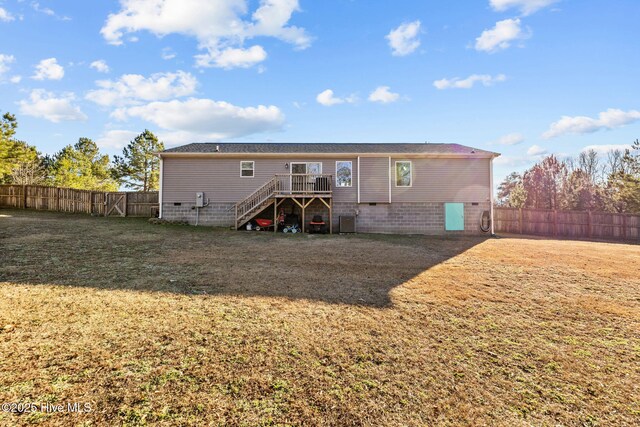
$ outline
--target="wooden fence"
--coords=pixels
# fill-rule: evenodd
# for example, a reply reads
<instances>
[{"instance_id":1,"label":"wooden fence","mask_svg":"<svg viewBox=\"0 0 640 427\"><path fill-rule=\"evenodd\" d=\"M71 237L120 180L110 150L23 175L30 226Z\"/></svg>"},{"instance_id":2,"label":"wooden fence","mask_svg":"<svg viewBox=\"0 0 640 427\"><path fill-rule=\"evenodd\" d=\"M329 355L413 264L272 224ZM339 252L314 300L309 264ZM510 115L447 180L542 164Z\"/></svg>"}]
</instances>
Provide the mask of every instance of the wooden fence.
<instances>
[{"instance_id":1,"label":"wooden fence","mask_svg":"<svg viewBox=\"0 0 640 427\"><path fill-rule=\"evenodd\" d=\"M158 192L104 192L43 186L0 185L0 207L10 208L43 210L76 213L84 213L105 216L114 216L155 217L158 211Z\"/></svg>"},{"instance_id":2,"label":"wooden fence","mask_svg":"<svg viewBox=\"0 0 640 427\"><path fill-rule=\"evenodd\" d=\"M500 232L576 238L593 238L619 240L633 240L640 241L640 215L616 213L583 211L560 211L552 210L505 208L494 208L495 231Z\"/></svg>"}]
</instances>

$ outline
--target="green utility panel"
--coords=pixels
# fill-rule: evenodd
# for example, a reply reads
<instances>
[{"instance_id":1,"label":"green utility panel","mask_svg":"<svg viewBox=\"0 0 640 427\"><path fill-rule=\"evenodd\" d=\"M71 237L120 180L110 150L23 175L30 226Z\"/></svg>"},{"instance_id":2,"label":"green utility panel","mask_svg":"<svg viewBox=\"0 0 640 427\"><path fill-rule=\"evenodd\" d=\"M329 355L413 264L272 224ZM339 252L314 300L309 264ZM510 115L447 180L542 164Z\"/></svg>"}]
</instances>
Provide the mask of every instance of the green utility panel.
<instances>
[{"instance_id":1,"label":"green utility panel","mask_svg":"<svg viewBox=\"0 0 640 427\"><path fill-rule=\"evenodd\" d=\"M464 231L464 203L445 203L445 231Z\"/></svg>"}]
</instances>

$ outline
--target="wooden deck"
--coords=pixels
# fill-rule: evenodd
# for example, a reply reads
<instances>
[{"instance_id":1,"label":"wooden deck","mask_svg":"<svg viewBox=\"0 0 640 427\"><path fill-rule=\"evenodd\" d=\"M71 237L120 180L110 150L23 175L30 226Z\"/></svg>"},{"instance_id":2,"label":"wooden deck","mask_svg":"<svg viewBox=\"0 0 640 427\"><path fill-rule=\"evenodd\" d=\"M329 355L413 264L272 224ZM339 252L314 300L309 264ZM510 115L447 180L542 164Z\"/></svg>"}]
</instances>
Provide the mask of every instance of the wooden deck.
<instances>
[{"instance_id":1,"label":"wooden deck","mask_svg":"<svg viewBox=\"0 0 640 427\"><path fill-rule=\"evenodd\" d=\"M235 208L236 216L236 229L253 218L269 206L274 204L274 224L277 223L278 208L285 200L292 200L301 210L301 228L304 233L305 225L305 211L314 200L319 200L329 209L329 230L332 234L332 195L333 175L327 174L279 174L265 184L244 200L238 203ZM277 227L274 227L274 232L277 232Z\"/></svg>"}]
</instances>

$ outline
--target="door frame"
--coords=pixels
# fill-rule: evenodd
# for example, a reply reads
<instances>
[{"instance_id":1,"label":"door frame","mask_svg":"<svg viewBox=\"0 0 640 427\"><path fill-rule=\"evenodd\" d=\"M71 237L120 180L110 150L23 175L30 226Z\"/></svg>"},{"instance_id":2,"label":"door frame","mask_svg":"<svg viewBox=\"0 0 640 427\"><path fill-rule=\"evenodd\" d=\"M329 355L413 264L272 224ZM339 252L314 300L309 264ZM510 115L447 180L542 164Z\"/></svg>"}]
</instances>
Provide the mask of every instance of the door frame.
<instances>
[{"instance_id":1,"label":"door frame","mask_svg":"<svg viewBox=\"0 0 640 427\"><path fill-rule=\"evenodd\" d=\"M305 170L304 175L308 175L309 173L309 164L318 164L319 166L319 170L318 175L322 175L323 167L323 162L321 161L297 161L295 162L290 162L290 180L289 187L292 193L293 193L293 183L292 176L294 175L293 170L294 165L305 165Z\"/></svg>"}]
</instances>

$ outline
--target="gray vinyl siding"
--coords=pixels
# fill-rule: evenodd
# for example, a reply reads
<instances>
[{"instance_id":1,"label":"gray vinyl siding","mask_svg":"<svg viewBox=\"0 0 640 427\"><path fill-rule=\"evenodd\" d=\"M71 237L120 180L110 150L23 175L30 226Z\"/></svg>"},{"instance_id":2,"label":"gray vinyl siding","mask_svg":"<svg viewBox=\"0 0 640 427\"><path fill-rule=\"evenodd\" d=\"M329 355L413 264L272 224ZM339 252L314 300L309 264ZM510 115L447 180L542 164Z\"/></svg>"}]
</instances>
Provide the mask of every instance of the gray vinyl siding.
<instances>
[{"instance_id":1,"label":"gray vinyl siding","mask_svg":"<svg viewBox=\"0 0 640 427\"><path fill-rule=\"evenodd\" d=\"M389 157L361 157L359 161L360 163L360 202L363 203L389 203Z\"/></svg>"},{"instance_id":2,"label":"gray vinyl siding","mask_svg":"<svg viewBox=\"0 0 640 427\"><path fill-rule=\"evenodd\" d=\"M248 157L219 159L205 158L178 158L164 157L163 162L163 203L193 203L195 199L195 193L202 191L211 202L237 202L245 198L277 174L288 174L289 170L285 167L285 163L306 162L322 162L322 173L334 175L333 182L333 199L338 202L357 202L357 158L314 159L310 158L286 159L271 159L255 158ZM335 187L335 168L337 160L351 161L353 166L353 187ZM240 177L240 161L254 161L254 178Z\"/></svg>"},{"instance_id":3,"label":"gray vinyl siding","mask_svg":"<svg viewBox=\"0 0 640 427\"><path fill-rule=\"evenodd\" d=\"M392 202L483 202L488 200L490 196L490 159L468 159L424 158L420 159L392 158ZM395 187L395 161L401 161L409 159L412 163L412 187Z\"/></svg>"}]
</instances>

